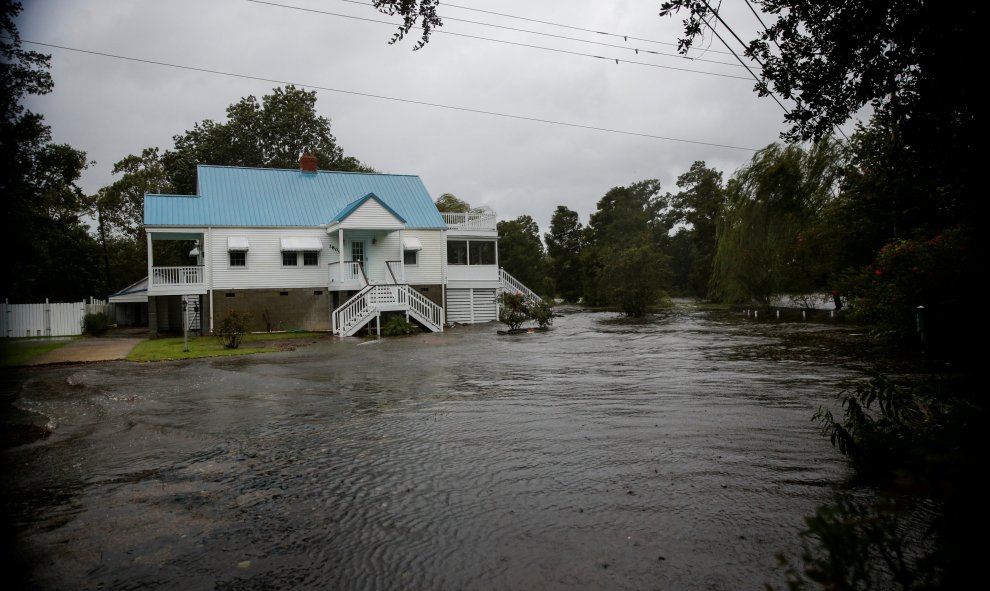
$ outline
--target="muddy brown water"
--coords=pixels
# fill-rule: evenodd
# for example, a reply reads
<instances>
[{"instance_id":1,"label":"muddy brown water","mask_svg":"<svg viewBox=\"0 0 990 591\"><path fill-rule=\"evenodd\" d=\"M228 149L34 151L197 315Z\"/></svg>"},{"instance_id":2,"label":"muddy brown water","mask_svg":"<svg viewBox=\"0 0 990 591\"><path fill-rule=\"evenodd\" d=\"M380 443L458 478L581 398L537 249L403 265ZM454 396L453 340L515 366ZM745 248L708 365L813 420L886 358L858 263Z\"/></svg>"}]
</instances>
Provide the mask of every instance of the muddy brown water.
<instances>
[{"instance_id":1,"label":"muddy brown water","mask_svg":"<svg viewBox=\"0 0 990 591\"><path fill-rule=\"evenodd\" d=\"M803 520L847 477L847 464L810 419L819 406L833 407L841 384L864 375L871 368L825 334L857 339L854 329L827 322L755 322L734 314L681 310L641 323L626 323L615 314L566 311L548 332L498 336L496 324L453 328L443 333L377 340L355 338L322 342L290 352L229 358L144 364L124 362L26 369L4 374L3 390L11 421L50 429L50 435L3 450L4 504L16 552L8 554L27 589L612 589L741 590L784 585L776 555L798 560Z\"/></svg>"}]
</instances>

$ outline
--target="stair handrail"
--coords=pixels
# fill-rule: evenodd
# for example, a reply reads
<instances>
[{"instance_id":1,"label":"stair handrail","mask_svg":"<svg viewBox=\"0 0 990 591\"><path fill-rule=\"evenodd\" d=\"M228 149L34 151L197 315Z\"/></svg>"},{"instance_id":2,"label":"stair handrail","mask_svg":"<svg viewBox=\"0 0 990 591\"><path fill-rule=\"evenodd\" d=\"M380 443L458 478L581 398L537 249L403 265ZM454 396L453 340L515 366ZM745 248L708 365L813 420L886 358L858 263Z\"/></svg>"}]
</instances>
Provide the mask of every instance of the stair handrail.
<instances>
[{"instance_id":1,"label":"stair handrail","mask_svg":"<svg viewBox=\"0 0 990 591\"><path fill-rule=\"evenodd\" d=\"M510 289L522 294L527 297L537 302L543 302L542 298L502 268L500 268L499 273L502 292Z\"/></svg>"},{"instance_id":2,"label":"stair handrail","mask_svg":"<svg viewBox=\"0 0 990 591\"><path fill-rule=\"evenodd\" d=\"M335 309L331 315L332 321L332 332L335 333L346 330L344 326L348 321L359 316L361 313L354 313L353 309L358 308L359 303L361 306L361 312L368 308L367 295L375 287L371 285L365 285L361 290Z\"/></svg>"},{"instance_id":3,"label":"stair handrail","mask_svg":"<svg viewBox=\"0 0 990 591\"><path fill-rule=\"evenodd\" d=\"M425 320L433 324L441 333L443 330L443 308L408 285L404 285L400 293L404 293L407 299L405 303L409 309L417 313Z\"/></svg>"}]
</instances>

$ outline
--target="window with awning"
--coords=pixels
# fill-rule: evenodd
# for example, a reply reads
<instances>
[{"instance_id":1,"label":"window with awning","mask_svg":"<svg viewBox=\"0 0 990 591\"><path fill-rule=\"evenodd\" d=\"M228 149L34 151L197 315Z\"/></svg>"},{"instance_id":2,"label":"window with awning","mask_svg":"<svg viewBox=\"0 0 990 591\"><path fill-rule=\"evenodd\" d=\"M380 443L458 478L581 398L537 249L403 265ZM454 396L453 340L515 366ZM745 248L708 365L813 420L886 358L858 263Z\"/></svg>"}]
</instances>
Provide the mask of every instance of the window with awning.
<instances>
[{"instance_id":1,"label":"window with awning","mask_svg":"<svg viewBox=\"0 0 990 591\"><path fill-rule=\"evenodd\" d=\"M249 243L248 238L244 237L228 237L227 240L228 251L249 251Z\"/></svg>"},{"instance_id":2,"label":"window with awning","mask_svg":"<svg viewBox=\"0 0 990 591\"><path fill-rule=\"evenodd\" d=\"M317 252L323 250L323 244L319 237L284 237L280 239L281 251L302 251Z\"/></svg>"}]
</instances>

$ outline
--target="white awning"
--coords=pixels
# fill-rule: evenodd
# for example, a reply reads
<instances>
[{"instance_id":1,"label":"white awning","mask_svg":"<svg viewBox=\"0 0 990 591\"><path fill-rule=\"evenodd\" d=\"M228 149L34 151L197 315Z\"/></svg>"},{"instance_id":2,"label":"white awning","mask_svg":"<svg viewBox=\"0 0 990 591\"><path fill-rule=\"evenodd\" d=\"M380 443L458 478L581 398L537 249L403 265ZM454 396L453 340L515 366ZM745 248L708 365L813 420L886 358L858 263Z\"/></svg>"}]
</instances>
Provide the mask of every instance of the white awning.
<instances>
[{"instance_id":1,"label":"white awning","mask_svg":"<svg viewBox=\"0 0 990 591\"><path fill-rule=\"evenodd\" d=\"M418 251L422 250L422 245L419 239L415 237L404 237L403 242L403 246L404 250L413 251Z\"/></svg>"},{"instance_id":2,"label":"white awning","mask_svg":"<svg viewBox=\"0 0 990 591\"><path fill-rule=\"evenodd\" d=\"M227 240L228 251L248 251L249 247L248 238L244 237L228 237Z\"/></svg>"},{"instance_id":3,"label":"white awning","mask_svg":"<svg viewBox=\"0 0 990 591\"><path fill-rule=\"evenodd\" d=\"M323 242L317 237L284 237L280 239L282 251L323 251Z\"/></svg>"}]
</instances>

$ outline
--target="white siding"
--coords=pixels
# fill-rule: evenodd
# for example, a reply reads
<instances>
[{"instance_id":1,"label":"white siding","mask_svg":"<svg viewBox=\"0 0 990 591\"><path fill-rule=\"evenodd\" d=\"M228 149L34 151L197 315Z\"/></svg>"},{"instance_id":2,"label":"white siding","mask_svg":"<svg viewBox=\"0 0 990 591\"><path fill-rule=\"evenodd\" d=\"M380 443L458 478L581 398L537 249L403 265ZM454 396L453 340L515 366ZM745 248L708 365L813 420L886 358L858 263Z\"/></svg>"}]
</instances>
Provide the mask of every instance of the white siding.
<instances>
[{"instance_id":1,"label":"white siding","mask_svg":"<svg viewBox=\"0 0 990 591\"><path fill-rule=\"evenodd\" d=\"M345 219L339 225L345 229L354 228L393 229L400 229L404 227L404 224L378 202L373 199L369 199L353 212Z\"/></svg>"},{"instance_id":2,"label":"white siding","mask_svg":"<svg viewBox=\"0 0 990 591\"><path fill-rule=\"evenodd\" d=\"M441 253L442 243L440 230L405 230L404 235L417 238L422 243L422 249L418 255L417 265L405 267L406 282L415 285L429 285L442 283L442 258Z\"/></svg>"},{"instance_id":3,"label":"white siding","mask_svg":"<svg viewBox=\"0 0 990 591\"><path fill-rule=\"evenodd\" d=\"M497 265L448 265L447 274L448 283L452 286L458 282L490 282L493 287L499 285L499 269Z\"/></svg>"},{"instance_id":4,"label":"white siding","mask_svg":"<svg viewBox=\"0 0 990 591\"><path fill-rule=\"evenodd\" d=\"M328 263L338 260L338 255L330 247L330 241L322 228L300 229L252 229L222 228L209 231L207 263L212 280L211 288L218 289L285 288L326 287L328 283ZM325 248L319 253L318 266L304 266L300 256L299 265L283 267L280 237L319 237ZM230 267L227 246L227 237L247 237L249 244L245 267Z\"/></svg>"}]
</instances>

